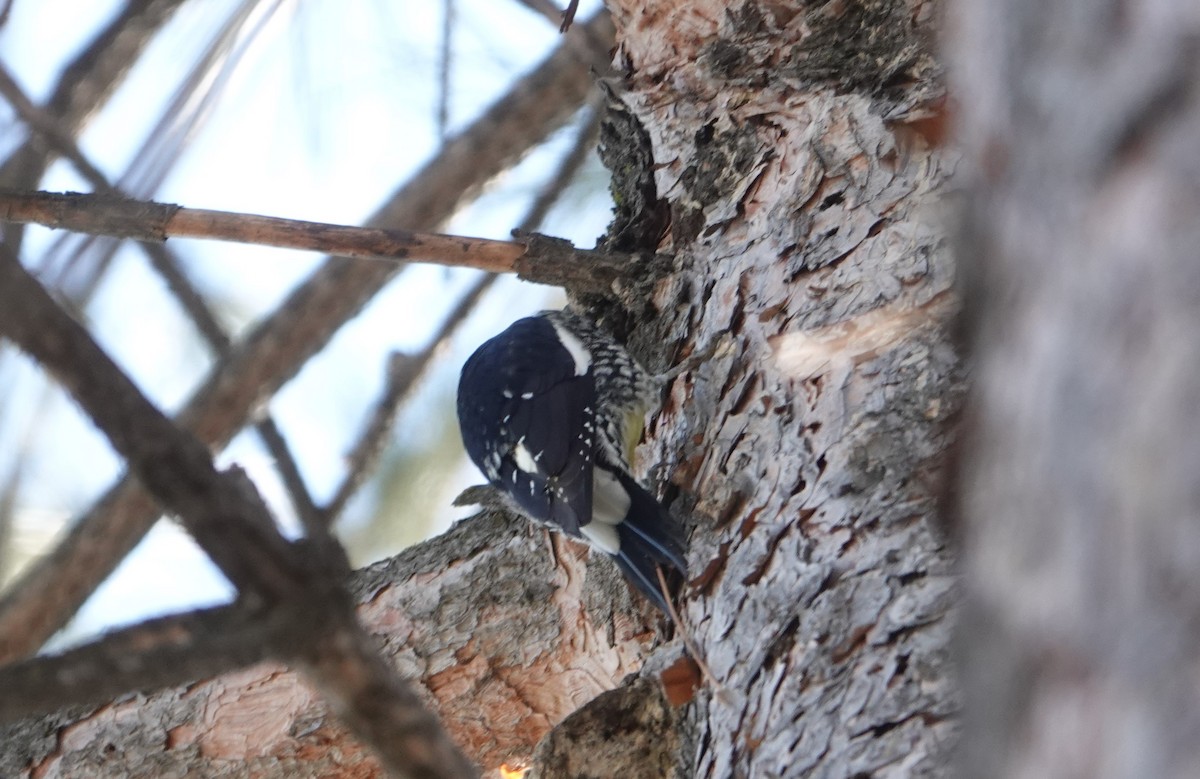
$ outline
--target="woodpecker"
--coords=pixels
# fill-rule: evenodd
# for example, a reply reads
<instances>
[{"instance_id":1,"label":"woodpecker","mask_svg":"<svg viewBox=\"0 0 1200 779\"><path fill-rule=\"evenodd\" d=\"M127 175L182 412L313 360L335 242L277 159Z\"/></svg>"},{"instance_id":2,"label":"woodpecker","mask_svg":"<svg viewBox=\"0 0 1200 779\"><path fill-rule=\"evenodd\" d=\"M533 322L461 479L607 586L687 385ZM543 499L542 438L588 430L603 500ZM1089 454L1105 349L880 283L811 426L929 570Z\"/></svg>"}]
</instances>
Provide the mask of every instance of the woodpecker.
<instances>
[{"instance_id":1,"label":"woodpecker","mask_svg":"<svg viewBox=\"0 0 1200 779\"><path fill-rule=\"evenodd\" d=\"M458 388L457 410L465 450L482 472L522 515L611 555L625 576L661 610L668 610L655 570L658 565L686 574L679 527L659 502L631 476L629 465L642 431L645 413L657 399L655 381L616 340L585 317L565 311L547 311L517 321L478 348L463 367Z\"/></svg>"}]
</instances>

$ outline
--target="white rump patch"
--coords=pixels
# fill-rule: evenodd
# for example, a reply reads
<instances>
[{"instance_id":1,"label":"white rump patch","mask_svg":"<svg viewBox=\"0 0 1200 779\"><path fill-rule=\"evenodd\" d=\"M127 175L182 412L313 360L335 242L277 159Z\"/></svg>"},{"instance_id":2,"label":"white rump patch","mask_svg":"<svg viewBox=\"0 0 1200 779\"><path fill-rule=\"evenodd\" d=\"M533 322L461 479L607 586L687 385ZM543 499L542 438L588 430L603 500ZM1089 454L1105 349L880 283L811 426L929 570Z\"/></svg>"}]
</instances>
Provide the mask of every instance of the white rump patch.
<instances>
[{"instance_id":1,"label":"white rump patch","mask_svg":"<svg viewBox=\"0 0 1200 779\"><path fill-rule=\"evenodd\" d=\"M591 353L581 340L564 327L550 320L560 341L570 354L574 362L576 376L584 376L591 366Z\"/></svg>"},{"instance_id":2,"label":"white rump patch","mask_svg":"<svg viewBox=\"0 0 1200 779\"><path fill-rule=\"evenodd\" d=\"M581 532L591 545L609 554L616 555L620 549L620 540L617 527L625 518L631 502L629 495L616 477L601 468L593 468L593 508L591 522L580 527Z\"/></svg>"},{"instance_id":3,"label":"white rump patch","mask_svg":"<svg viewBox=\"0 0 1200 779\"><path fill-rule=\"evenodd\" d=\"M603 524L594 521L580 527L580 531L584 537L591 545L600 550L611 555L615 555L619 552L620 546L619 537L615 526Z\"/></svg>"},{"instance_id":4,"label":"white rump patch","mask_svg":"<svg viewBox=\"0 0 1200 779\"><path fill-rule=\"evenodd\" d=\"M631 501L628 494L617 478L601 468L593 468L593 506L592 519L594 523L614 527L625 520Z\"/></svg>"}]
</instances>

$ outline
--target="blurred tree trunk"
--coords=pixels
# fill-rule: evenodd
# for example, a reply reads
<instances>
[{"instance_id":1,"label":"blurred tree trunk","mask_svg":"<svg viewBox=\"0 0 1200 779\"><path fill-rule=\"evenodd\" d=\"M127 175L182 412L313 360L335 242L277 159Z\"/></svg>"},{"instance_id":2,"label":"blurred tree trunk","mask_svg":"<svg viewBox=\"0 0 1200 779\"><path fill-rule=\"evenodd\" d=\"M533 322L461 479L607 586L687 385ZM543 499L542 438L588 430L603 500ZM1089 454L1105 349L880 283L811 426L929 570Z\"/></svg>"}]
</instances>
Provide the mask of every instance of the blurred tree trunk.
<instances>
[{"instance_id":1,"label":"blurred tree trunk","mask_svg":"<svg viewBox=\"0 0 1200 779\"><path fill-rule=\"evenodd\" d=\"M1200 187L1199 18L1194 3L986 2L961 3L954 32L970 182L964 265L971 283L966 305L978 368L962 482L968 594L963 636L968 714L962 777L1200 777L1200 621L1200 261Z\"/></svg>"},{"instance_id":2,"label":"blurred tree trunk","mask_svg":"<svg viewBox=\"0 0 1200 779\"><path fill-rule=\"evenodd\" d=\"M950 551L934 513L961 383L947 325L954 313L952 263L938 222L940 189L953 163L938 146L942 89L931 49L934 9L919 0L824 4L638 1L611 2L620 42L616 59L628 76L616 91L630 118L606 144L635 153L648 147L653 190L631 170L616 171L617 199L634 223L619 240L675 255L673 272L656 281L631 277L622 291L629 315L610 316L653 370L720 343L715 356L672 382L640 453L648 479L693 529L689 554L692 578L680 597L683 625L715 679L689 697L679 641L665 643L642 623L649 615L602 560L581 569L576 547L522 527L498 536L489 520L476 520L369 573L360 582L361 612L468 751L485 768L522 762L545 732L535 771L541 776L866 777L947 775L959 702L949 660L955 587ZM361 775L371 764L291 675L271 667L27 724L9 734L23 769L66 776L128 775L147 770L204 775L307 776Z\"/></svg>"}]
</instances>

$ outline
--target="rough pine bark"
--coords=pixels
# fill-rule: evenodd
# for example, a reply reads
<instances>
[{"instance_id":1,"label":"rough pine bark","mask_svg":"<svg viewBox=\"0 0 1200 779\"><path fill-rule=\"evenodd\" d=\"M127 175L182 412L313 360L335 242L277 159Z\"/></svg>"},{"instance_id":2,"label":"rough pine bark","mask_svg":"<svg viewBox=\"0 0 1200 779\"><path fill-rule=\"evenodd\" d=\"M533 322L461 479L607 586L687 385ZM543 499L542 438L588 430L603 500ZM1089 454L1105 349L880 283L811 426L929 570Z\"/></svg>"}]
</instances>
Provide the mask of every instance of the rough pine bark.
<instances>
[{"instance_id":1,"label":"rough pine bark","mask_svg":"<svg viewBox=\"0 0 1200 779\"><path fill-rule=\"evenodd\" d=\"M1200 222L1200 98L1199 20L1194 3L970 1L959 4L954 41L970 187L963 265L970 282L966 303L977 370L961 482L967 590L963 637L967 723L962 777L1200 777L1200 577Z\"/></svg>"},{"instance_id":2,"label":"rough pine bark","mask_svg":"<svg viewBox=\"0 0 1200 779\"><path fill-rule=\"evenodd\" d=\"M612 3L619 32L618 60L628 72L619 96L650 137L657 193L671 216L661 249L677 254L674 272L649 290L630 290L627 300L643 304L630 327L631 341L656 367L719 344L716 357L674 381L641 453L651 472L670 479L674 510L693 524L683 621L715 677L677 717L677 775L704 777L898 777L948 775L958 701L949 655L957 586L935 506L960 385L946 323L955 311L951 261L939 222L940 189L951 165L928 131L936 126L942 93L930 47L934 9L920 2L873 2L815 5L754 2L629 2ZM591 775L657 776L654 756L642 767L593 760ZM561 761L540 767L538 776L580 776ZM607 698L592 728L571 731L592 734L614 719Z\"/></svg>"}]
</instances>

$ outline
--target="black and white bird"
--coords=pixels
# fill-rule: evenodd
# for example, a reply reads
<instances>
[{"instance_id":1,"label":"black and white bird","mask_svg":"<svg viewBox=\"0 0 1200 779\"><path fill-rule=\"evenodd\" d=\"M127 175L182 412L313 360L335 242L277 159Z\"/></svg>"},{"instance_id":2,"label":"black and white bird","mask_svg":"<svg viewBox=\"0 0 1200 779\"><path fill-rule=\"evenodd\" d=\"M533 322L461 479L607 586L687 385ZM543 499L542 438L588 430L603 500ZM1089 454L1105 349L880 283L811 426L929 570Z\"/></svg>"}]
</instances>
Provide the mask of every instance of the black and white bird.
<instances>
[{"instance_id":1,"label":"black and white bird","mask_svg":"<svg viewBox=\"0 0 1200 779\"><path fill-rule=\"evenodd\" d=\"M618 342L585 317L565 311L547 311L518 321L479 347L462 368L457 405L461 433L467 453L493 486L499 489L523 515L610 554L627 578L663 611L668 609L656 572L657 565L686 573L680 529L661 504L630 475L629 463L642 433L645 414L656 400L655 381Z\"/></svg>"}]
</instances>

